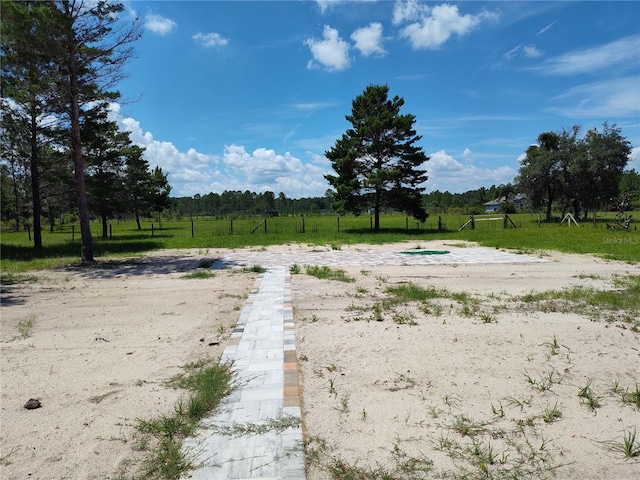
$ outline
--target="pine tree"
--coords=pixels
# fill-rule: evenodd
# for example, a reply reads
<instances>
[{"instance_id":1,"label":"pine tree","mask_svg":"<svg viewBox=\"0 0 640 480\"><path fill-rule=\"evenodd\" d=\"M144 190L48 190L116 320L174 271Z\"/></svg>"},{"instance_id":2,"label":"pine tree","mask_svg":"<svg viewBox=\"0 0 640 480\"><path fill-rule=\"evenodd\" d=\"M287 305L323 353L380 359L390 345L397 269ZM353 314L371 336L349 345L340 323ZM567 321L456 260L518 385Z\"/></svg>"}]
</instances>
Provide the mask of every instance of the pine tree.
<instances>
[{"instance_id":1,"label":"pine tree","mask_svg":"<svg viewBox=\"0 0 640 480\"><path fill-rule=\"evenodd\" d=\"M388 100L389 86L370 85L352 103L352 114L345 117L352 125L325 155L331 161L336 174L324 176L335 190L334 208L340 212L352 212L358 214L367 209L374 209L374 230L379 232L381 208L386 207L405 212L424 222L428 216L422 202L423 183L428 179L425 171L418 168L429 159L416 144L421 138L413 128L415 116L408 114L401 115L400 110L405 100L397 96Z\"/></svg>"}]
</instances>

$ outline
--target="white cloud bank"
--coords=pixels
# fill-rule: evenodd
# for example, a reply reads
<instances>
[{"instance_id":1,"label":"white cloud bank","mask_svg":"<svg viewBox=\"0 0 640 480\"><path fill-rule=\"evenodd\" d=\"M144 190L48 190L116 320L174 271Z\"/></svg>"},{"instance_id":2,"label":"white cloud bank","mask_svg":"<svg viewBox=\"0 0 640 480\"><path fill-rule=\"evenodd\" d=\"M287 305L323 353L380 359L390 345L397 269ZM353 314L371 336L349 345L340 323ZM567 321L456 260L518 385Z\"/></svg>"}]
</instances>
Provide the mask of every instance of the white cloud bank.
<instances>
[{"instance_id":1,"label":"white cloud bank","mask_svg":"<svg viewBox=\"0 0 640 480\"><path fill-rule=\"evenodd\" d=\"M484 169L472 164L473 160L473 154L470 149L466 148L461 154L466 163L460 162L443 150L430 154L430 159L426 164L429 179L426 181L427 192L438 190L453 193L461 193L479 188L483 186L488 187L494 185L512 183L517 173L515 169L508 166L503 166L493 169Z\"/></svg>"},{"instance_id":2,"label":"white cloud bank","mask_svg":"<svg viewBox=\"0 0 640 480\"><path fill-rule=\"evenodd\" d=\"M288 151L281 155L272 149L261 147L249 152L244 145L227 144L220 155L200 153L192 147L185 152L179 150L173 143L155 139L151 132L143 130L138 120L121 115L119 104L111 104L112 119L118 122L122 129L130 132L131 141L146 149L145 157L153 167L158 166L162 168L172 187L172 196L192 196L196 194L220 193L227 191L273 192L277 195L282 191L290 198L314 197L322 196L330 186L323 176L333 172L330 161L323 156L307 149L305 162ZM443 150L432 153L430 160L423 167L428 171L427 192L438 190L459 193L485 186L512 182L517 172L512 167L504 166L494 169L482 168L475 165L475 156L469 148L465 148L460 154L462 161L458 160ZM633 150L637 160L640 153L637 148Z\"/></svg>"},{"instance_id":3,"label":"white cloud bank","mask_svg":"<svg viewBox=\"0 0 640 480\"><path fill-rule=\"evenodd\" d=\"M156 140L151 132L143 130L138 120L121 115L119 104L111 104L112 119L118 122L122 129L130 132L130 137L133 143L145 148L145 157L153 167L158 166L162 168L172 187L172 196L192 196L196 194L218 193L234 190L258 192L271 191L277 194L283 192L291 198L322 196L329 187L324 177L330 170L330 162L323 157L307 152L310 160L305 163L287 151L283 156L271 149L258 148L248 153L243 145L227 145L221 155L200 153L192 147L185 152L181 151L171 142Z\"/></svg>"}]
</instances>

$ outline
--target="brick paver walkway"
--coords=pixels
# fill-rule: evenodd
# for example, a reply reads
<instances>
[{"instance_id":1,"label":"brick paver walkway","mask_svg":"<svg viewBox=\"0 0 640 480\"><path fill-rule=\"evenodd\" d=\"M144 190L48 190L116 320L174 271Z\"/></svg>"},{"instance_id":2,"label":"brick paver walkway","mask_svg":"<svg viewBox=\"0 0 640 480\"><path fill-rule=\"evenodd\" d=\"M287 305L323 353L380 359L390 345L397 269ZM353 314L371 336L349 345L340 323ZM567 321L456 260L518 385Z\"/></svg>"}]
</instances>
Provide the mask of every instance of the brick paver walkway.
<instances>
[{"instance_id":1,"label":"brick paver walkway","mask_svg":"<svg viewBox=\"0 0 640 480\"><path fill-rule=\"evenodd\" d=\"M258 278L256 288L247 301L221 361L233 363L239 385L232 395L226 398L215 416L204 421L200 435L183 443L185 450L199 467L187 477L196 480L305 480L298 374L291 296L289 267L293 264L338 266L343 265L410 265L516 263L546 262L542 259L485 248L450 249L448 254L432 255L409 254L391 251L342 250L281 253L240 250L231 252L214 264L212 268L247 267L258 265L269 269Z\"/></svg>"},{"instance_id":2,"label":"brick paver walkway","mask_svg":"<svg viewBox=\"0 0 640 480\"><path fill-rule=\"evenodd\" d=\"M237 375L238 387L223 403L215 416L203 422L204 428L199 437L185 442L184 447L189 454L195 454L200 467L189 475L193 480L246 480L250 479L279 480L305 480L300 405L289 271L284 266L272 267L257 280L257 289L249 297L222 357L221 362L232 362Z\"/></svg>"}]
</instances>

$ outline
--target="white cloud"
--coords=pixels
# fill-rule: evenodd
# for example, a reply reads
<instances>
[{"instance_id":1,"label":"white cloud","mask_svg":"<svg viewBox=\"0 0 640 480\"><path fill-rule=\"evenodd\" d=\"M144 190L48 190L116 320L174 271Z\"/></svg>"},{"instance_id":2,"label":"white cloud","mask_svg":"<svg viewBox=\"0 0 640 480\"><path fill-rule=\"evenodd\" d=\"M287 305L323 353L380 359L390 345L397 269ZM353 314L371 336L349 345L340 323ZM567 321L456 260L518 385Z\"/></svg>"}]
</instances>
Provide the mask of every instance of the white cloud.
<instances>
[{"instance_id":1,"label":"white cloud","mask_svg":"<svg viewBox=\"0 0 640 480\"><path fill-rule=\"evenodd\" d=\"M462 154L463 159L468 163L473 163L475 159L475 158L472 152L469 148L465 148Z\"/></svg>"},{"instance_id":2,"label":"white cloud","mask_svg":"<svg viewBox=\"0 0 640 480\"><path fill-rule=\"evenodd\" d=\"M640 173L640 147L633 147L629 156L629 162L626 167L626 170L634 169L637 173Z\"/></svg>"},{"instance_id":3,"label":"white cloud","mask_svg":"<svg viewBox=\"0 0 640 480\"><path fill-rule=\"evenodd\" d=\"M221 36L220 34L211 32L213 33L202 34L204 33L198 33L192 36L193 39L202 46L206 48L212 48L222 46L226 46L229 42L229 40Z\"/></svg>"},{"instance_id":4,"label":"white cloud","mask_svg":"<svg viewBox=\"0 0 640 480\"><path fill-rule=\"evenodd\" d=\"M536 58L542 56L543 52L534 45L526 45L520 44L503 54L503 59L504 57L507 61L511 61L514 58L521 55L528 58Z\"/></svg>"},{"instance_id":5,"label":"white cloud","mask_svg":"<svg viewBox=\"0 0 640 480\"><path fill-rule=\"evenodd\" d=\"M210 181L213 177L212 165L219 163L219 157L201 153L192 148L185 152L181 152L170 142L156 140L151 132L142 130L139 122L133 118L123 116L120 112L120 106L114 103L110 105L112 119L118 122L122 129L130 132L130 138L133 143L145 148L145 158L149 161L152 168L158 166L162 168L173 188L172 195L189 195L189 183L194 182L205 183Z\"/></svg>"},{"instance_id":6,"label":"white cloud","mask_svg":"<svg viewBox=\"0 0 640 480\"><path fill-rule=\"evenodd\" d=\"M568 75L591 74L609 70L614 67L633 68L639 66L640 35L633 35L610 43L587 49L573 51L558 57L552 58L546 62L530 69L549 75Z\"/></svg>"},{"instance_id":7,"label":"white cloud","mask_svg":"<svg viewBox=\"0 0 640 480\"><path fill-rule=\"evenodd\" d=\"M637 77L627 77L588 84L578 85L551 99L556 105L547 110L572 118L602 118L631 117L640 115L640 91Z\"/></svg>"},{"instance_id":8,"label":"white cloud","mask_svg":"<svg viewBox=\"0 0 640 480\"><path fill-rule=\"evenodd\" d=\"M319 8L321 13L323 14L331 8L337 6L341 4L363 2L374 2L378 0L315 0Z\"/></svg>"},{"instance_id":9,"label":"white cloud","mask_svg":"<svg viewBox=\"0 0 640 480\"><path fill-rule=\"evenodd\" d=\"M405 22L410 21L418 20L423 17L428 15L430 8L425 4L418 3L418 0L412 0L406 1L396 0L394 6L392 22L395 26Z\"/></svg>"},{"instance_id":10,"label":"white cloud","mask_svg":"<svg viewBox=\"0 0 640 480\"><path fill-rule=\"evenodd\" d=\"M525 57L531 58L535 58L539 57L543 55L543 52L535 47L534 45L529 45L524 47L523 48L523 53Z\"/></svg>"},{"instance_id":11,"label":"white cloud","mask_svg":"<svg viewBox=\"0 0 640 480\"><path fill-rule=\"evenodd\" d=\"M293 104L292 107L298 110L305 111L315 111L336 106L339 103L331 102L309 102L305 103L301 103Z\"/></svg>"},{"instance_id":12,"label":"white cloud","mask_svg":"<svg viewBox=\"0 0 640 480\"><path fill-rule=\"evenodd\" d=\"M315 61L317 62L328 71L340 71L344 70L350 66L349 49L349 44L340 37L337 30L326 24L324 27L322 40L310 39L305 40L304 44L309 46ZM317 65L313 61L309 61L308 68L313 68Z\"/></svg>"},{"instance_id":13,"label":"white cloud","mask_svg":"<svg viewBox=\"0 0 640 480\"><path fill-rule=\"evenodd\" d=\"M144 26L152 32L163 36L171 32L178 24L174 21L156 14L149 14L145 16L145 21Z\"/></svg>"},{"instance_id":14,"label":"white cloud","mask_svg":"<svg viewBox=\"0 0 640 480\"><path fill-rule=\"evenodd\" d=\"M506 166L501 166L494 169L483 169L474 165L462 163L444 151L440 150L430 155L430 159L426 165L429 178L426 183L427 192L438 190L443 191L447 190L452 193L461 193L478 188L484 185L512 183L517 173L516 169ZM471 152L466 149L462 156Z\"/></svg>"},{"instance_id":15,"label":"white cloud","mask_svg":"<svg viewBox=\"0 0 640 480\"><path fill-rule=\"evenodd\" d=\"M296 176L303 171L303 165L301 161L287 152L283 155L278 155L274 150L263 148L258 148L251 154L247 153L244 146L229 145L225 147L223 158L223 163L235 173L245 176L248 182L252 184L259 183L270 184L282 177L291 176Z\"/></svg>"},{"instance_id":16,"label":"white cloud","mask_svg":"<svg viewBox=\"0 0 640 480\"><path fill-rule=\"evenodd\" d=\"M265 148L258 148L251 153L247 152L244 146L234 145L225 146L223 162L228 172L228 177L235 182L236 188L227 186L223 189L233 189L248 190L256 192L271 191L277 194L282 191L291 198L322 196L329 187L324 177L330 170L330 163L324 158L307 152L312 162L305 163L288 152L283 155L278 154L273 150Z\"/></svg>"},{"instance_id":17,"label":"white cloud","mask_svg":"<svg viewBox=\"0 0 640 480\"><path fill-rule=\"evenodd\" d=\"M414 22L400 30L400 36L408 39L414 50L423 49L437 49L453 35L463 36L469 33L483 22L497 19L499 15L495 13L484 11L476 15L460 15L456 5L442 4L431 8L423 4L418 4L415 0L411 0L405 4L397 2L394 8L393 20L395 24L415 20Z\"/></svg>"},{"instance_id":18,"label":"white cloud","mask_svg":"<svg viewBox=\"0 0 640 480\"><path fill-rule=\"evenodd\" d=\"M371 23L366 27L361 28L354 31L350 38L355 42L355 48L359 50L361 54L368 57L369 55L383 56L387 53L382 45L383 37L383 28L381 24L376 22L377 23Z\"/></svg>"},{"instance_id":19,"label":"white cloud","mask_svg":"<svg viewBox=\"0 0 640 480\"><path fill-rule=\"evenodd\" d=\"M557 22L557 20L547 25L537 32L536 36L542 35L544 33L553 27Z\"/></svg>"},{"instance_id":20,"label":"white cloud","mask_svg":"<svg viewBox=\"0 0 640 480\"><path fill-rule=\"evenodd\" d=\"M324 14L328 9L340 3L344 0L316 0L316 2L320 10L320 12Z\"/></svg>"},{"instance_id":21,"label":"white cloud","mask_svg":"<svg viewBox=\"0 0 640 480\"><path fill-rule=\"evenodd\" d=\"M508 51L503 54L503 58L507 60L508 61L512 60L516 55L517 57L518 52L520 52L522 48L522 43L521 45L517 45L517 46Z\"/></svg>"},{"instance_id":22,"label":"white cloud","mask_svg":"<svg viewBox=\"0 0 640 480\"><path fill-rule=\"evenodd\" d=\"M133 143L145 148L145 157L150 163L151 167L160 166L168 177L173 196L188 196L234 190L258 192L271 191L277 194L282 191L290 198L322 196L329 187L323 176L331 171L330 163L325 157L307 152L310 161L304 162L287 151L284 155L277 154L274 150L262 147L250 153L242 145L230 145L225 147L222 155L205 154L191 147L185 152L179 151L172 142L156 140L151 132L142 130L138 120L121 115L119 104L113 102L110 106L112 120L118 122L122 129L130 132L130 137Z\"/></svg>"}]
</instances>

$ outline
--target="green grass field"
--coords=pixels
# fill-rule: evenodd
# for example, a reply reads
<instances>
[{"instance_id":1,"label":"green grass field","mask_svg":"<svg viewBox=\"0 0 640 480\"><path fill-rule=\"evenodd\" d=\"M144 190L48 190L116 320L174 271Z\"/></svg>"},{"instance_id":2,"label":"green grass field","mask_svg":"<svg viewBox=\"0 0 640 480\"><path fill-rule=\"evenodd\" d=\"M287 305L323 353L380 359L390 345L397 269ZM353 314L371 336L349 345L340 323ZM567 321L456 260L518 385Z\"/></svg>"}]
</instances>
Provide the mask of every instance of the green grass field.
<instances>
[{"instance_id":1,"label":"green grass field","mask_svg":"<svg viewBox=\"0 0 640 480\"><path fill-rule=\"evenodd\" d=\"M556 223L539 223L536 215L525 214L509 215L517 227L503 228L503 220L477 221L475 229L457 230L470 219L464 215L430 216L424 225L403 215L381 215L381 232L372 232L372 218L368 216L320 216L264 218L256 217L229 219L200 218L192 220L163 220L161 227L146 220L138 231L134 222L110 222L110 239L102 239L100 223L92 224L95 259L140 255L148 251L171 248L239 248L249 246L298 243L339 246L347 244L364 243L379 244L402 241L423 242L431 240L461 240L472 241L491 248L515 249L524 253L542 250L553 250L571 253L594 254L606 259L635 263L640 261L640 237L637 220L632 225L630 231L613 231L606 228L606 223L612 221L614 214L598 214L598 223L582 222L579 227ZM35 251L26 231L15 232L4 230L1 234L1 269L4 274L17 273L35 269L54 268L78 263L80 254L79 226L64 225L51 232L43 231L43 250ZM502 217L498 214L491 217Z\"/></svg>"}]
</instances>

